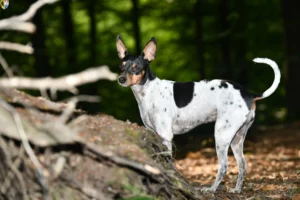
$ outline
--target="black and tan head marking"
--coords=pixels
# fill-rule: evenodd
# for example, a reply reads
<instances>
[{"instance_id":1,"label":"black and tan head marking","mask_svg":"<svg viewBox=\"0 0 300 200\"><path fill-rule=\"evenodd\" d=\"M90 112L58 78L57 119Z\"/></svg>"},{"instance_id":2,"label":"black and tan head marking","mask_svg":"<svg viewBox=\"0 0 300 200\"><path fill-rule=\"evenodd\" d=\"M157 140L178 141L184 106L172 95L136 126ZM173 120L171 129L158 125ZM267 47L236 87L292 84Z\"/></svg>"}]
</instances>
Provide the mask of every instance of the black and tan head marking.
<instances>
[{"instance_id":1,"label":"black and tan head marking","mask_svg":"<svg viewBox=\"0 0 300 200\"><path fill-rule=\"evenodd\" d=\"M121 74L119 77L118 81L120 85L124 86L143 85L147 80L151 80L155 79L155 76L151 71L149 67L150 63L154 60L157 47L156 48L156 43L155 38L151 38L149 42L146 45L142 53L138 56L130 55L125 45L120 36L121 35L118 35L116 41L116 45L118 53L118 55L121 60L120 68L121 72Z\"/></svg>"}]
</instances>

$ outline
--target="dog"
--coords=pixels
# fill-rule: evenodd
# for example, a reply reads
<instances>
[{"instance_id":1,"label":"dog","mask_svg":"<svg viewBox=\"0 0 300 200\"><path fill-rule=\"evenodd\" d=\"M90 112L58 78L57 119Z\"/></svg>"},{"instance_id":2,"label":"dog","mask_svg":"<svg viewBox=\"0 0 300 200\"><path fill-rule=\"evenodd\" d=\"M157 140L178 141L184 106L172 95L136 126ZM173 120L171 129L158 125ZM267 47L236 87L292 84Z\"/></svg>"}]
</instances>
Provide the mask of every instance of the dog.
<instances>
[{"instance_id":1,"label":"dog","mask_svg":"<svg viewBox=\"0 0 300 200\"><path fill-rule=\"evenodd\" d=\"M146 44L141 55L130 55L119 34L116 39L116 44L118 55L121 60L120 67L121 73L118 79L119 84L125 87L130 86L137 101L143 123L147 128L151 129L161 136L163 140L163 144L167 146L168 150L172 152L172 141L173 135L185 133L197 126L206 123L216 121L214 134L218 161L218 172L215 180L212 186L208 188L202 188L201 191L206 192L215 192L227 171L228 163L228 150L230 145L237 162L239 171L236 186L229 192L236 193L240 193L246 172L246 163L243 153L243 144L247 131L254 121L256 105L256 101L270 96L277 88L280 82L280 70L275 62L266 58L254 58L254 62L268 64L273 69L275 76L273 83L270 88L261 94L252 94L247 89L240 85L231 81L223 80L203 80L199 82L178 82L158 79L150 69L150 64L155 58L157 48L157 44L154 37Z\"/></svg>"}]
</instances>

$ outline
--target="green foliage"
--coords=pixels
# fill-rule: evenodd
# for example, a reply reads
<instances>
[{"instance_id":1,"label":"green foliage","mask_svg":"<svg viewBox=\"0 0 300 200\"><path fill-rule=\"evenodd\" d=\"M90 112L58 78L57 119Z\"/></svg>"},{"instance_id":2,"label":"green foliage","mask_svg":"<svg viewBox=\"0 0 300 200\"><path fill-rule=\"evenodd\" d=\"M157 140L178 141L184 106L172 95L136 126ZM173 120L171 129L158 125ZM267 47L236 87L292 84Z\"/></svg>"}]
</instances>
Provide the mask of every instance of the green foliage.
<instances>
[{"instance_id":1,"label":"green foliage","mask_svg":"<svg viewBox=\"0 0 300 200\"><path fill-rule=\"evenodd\" d=\"M139 25L142 48L152 36L156 37L158 44L157 56L151 67L155 74L162 79L168 79L183 81L220 78L220 74L224 63L221 48L221 39L225 38L229 40L230 61L233 69L232 79L238 83L241 76L245 77L246 86L257 93L265 91L270 85L273 79L273 72L267 67L260 65L254 65L251 60L256 57L268 57L275 60L282 67L284 55L283 44L283 26L281 20L279 0L269 1L263 0L229 1L228 30L220 31L220 6L221 0L204 1L201 3L203 36L204 50L205 68L206 72L205 76L200 74L200 65L197 52L197 35L195 29L195 18L194 8L196 0L183 1L173 0L139 0ZM72 1L71 8L74 33L74 52L77 61L72 66L68 60L68 52L72 51L66 46L66 37L70 37L63 30L63 9L60 3L43 8L43 23L45 27L46 37L45 44L51 70L54 77L77 72L90 67L91 47L95 44L96 54L96 65L109 65L112 71L118 72L119 59L115 47L115 36L120 33L130 52L135 53L135 42L133 27L132 1L118 1L114 0L108 1L95 0L92 4L95 10L96 26L96 44L91 40L90 33L91 29L88 8L89 3L84 1ZM79 88L82 94L100 95L102 99L101 104L86 105L82 103L82 108L95 112L102 112L113 115L120 119L141 122L138 112L137 104L129 88L123 88L115 82L103 81ZM265 123L272 123L284 121L285 96L284 84L281 84L277 92L272 97L258 103L257 121ZM34 57L11 52L3 52L5 57L10 65L14 65L27 76L33 76L37 74L34 68ZM9 5L9 9L1 12L2 18L21 13L29 7L30 3L20 2ZM0 34L1 40L20 42L26 44L32 36L10 32ZM69 94L62 94L61 97L65 97ZM246 74L242 71L242 69L246 69ZM276 115L279 111L282 115Z\"/></svg>"}]
</instances>

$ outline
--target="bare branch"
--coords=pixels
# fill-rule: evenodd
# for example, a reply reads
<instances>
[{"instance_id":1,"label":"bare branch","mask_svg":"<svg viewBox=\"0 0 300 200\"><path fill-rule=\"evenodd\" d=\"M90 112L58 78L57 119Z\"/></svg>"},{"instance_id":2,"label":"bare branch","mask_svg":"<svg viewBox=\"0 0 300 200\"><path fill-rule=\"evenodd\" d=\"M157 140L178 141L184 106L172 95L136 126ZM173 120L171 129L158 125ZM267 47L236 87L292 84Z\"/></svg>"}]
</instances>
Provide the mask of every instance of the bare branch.
<instances>
[{"instance_id":1,"label":"bare branch","mask_svg":"<svg viewBox=\"0 0 300 200\"><path fill-rule=\"evenodd\" d=\"M44 89L53 89L63 91L69 91L73 93L77 93L76 87L80 85L97 81L101 79L107 79L112 81L117 79L117 74L111 72L107 66L100 66L102 67L90 68L76 74L73 74L58 78L53 78L49 77L45 78L32 78L20 77L4 78L0 79L0 87L5 88L33 89L43 90Z\"/></svg>"},{"instance_id":2,"label":"bare branch","mask_svg":"<svg viewBox=\"0 0 300 200\"><path fill-rule=\"evenodd\" d=\"M32 54L34 50L31 46L27 45L23 45L21 44L8 42L0 41L0 49L15 51L17 51L21 53Z\"/></svg>"},{"instance_id":3,"label":"bare branch","mask_svg":"<svg viewBox=\"0 0 300 200\"><path fill-rule=\"evenodd\" d=\"M18 21L6 20L5 21L1 20L0 23L0 30L10 30L23 32L28 33L34 33L36 29L36 27L33 23L29 22L22 22Z\"/></svg>"},{"instance_id":4,"label":"bare branch","mask_svg":"<svg viewBox=\"0 0 300 200\"><path fill-rule=\"evenodd\" d=\"M31 19L36 13L38 9L39 9L46 4L52 4L58 1L59 0L39 0L37 1L30 6L28 10L24 13L18 16L12 17L8 19L10 19L18 21L27 21Z\"/></svg>"},{"instance_id":5,"label":"bare branch","mask_svg":"<svg viewBox=\"0 0 300 200\"><path fill-rule=\"evenodd\" d=\"M1 53L0 54L0 63L2 66L4 70L8 76L8 77L12 77L13 76L13 72L10 68L4 57L3 57Z\"/></svg>"},{"instance_id":6,"label":"bare branch","mask_svg":"<svg viewBox=\"0 0 300 200\"><path fill-rule=\"evenodd\" d=\"M0 20L0 30L15 30L29 33L33 33L34 32L36 28L34 24L27 22L26 21L30 20L36 13L38 9L39 9L46 4L51 4L56 2L59 0L39 0L30 6L30 7L26 12L18 16L14 16L6 19Z\"/></svg>"},{"instance_id":7,"label":"bare branch","mask_svg":"<svg viewBox=\"0 0 300 200\"><path fill-rule=\"evenodd\" d=\"M44 171L42 166L39 161L29 143L28 138L23 126L21 118L15 109L4 101L0 101L0 104L11 113L15 121L15 122L18 132L20 138L24 147L24 148L30 159L34 165L38 173L39 177L39 181L42 187L44 198L45 199L49 199L47 194L48 194L46 183L44 175Z\"/></svg>"},{"instance_id":8,"label":"bare branch","mask_svg":"<svg viewBox=\"0 0 300 200\"><path fill-rule=\"evenodd\" d=\"M7 177L8 179L10 175L11 177L11 174L15 175L19 182L21 186L22 196L23 196L23 200L27 200L29 199L27 195L26 189L25 182L21 173L18 169L20 163L20 159L16 159L16 161L14 161L19 163L13 163L11 159L11 156L9 156L9 151L6 149L8 149L5 143L1 137L0 138L0 145L2 152L5 156L5 161L10 168L11 172L9 173L8 173ZM1 187L1 193L5 193L7 188L6 185L7 179L6 179Z\"/></svg>"}]
</instances>

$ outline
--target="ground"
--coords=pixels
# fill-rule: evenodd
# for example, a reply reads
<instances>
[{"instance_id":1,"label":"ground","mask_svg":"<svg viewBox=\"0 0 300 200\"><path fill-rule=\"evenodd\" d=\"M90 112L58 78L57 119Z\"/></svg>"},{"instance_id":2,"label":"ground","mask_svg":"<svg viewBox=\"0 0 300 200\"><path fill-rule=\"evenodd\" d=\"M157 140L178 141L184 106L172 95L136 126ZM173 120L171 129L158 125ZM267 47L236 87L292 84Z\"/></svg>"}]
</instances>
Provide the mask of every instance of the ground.
<instances>
[{"instance_id":1,"label":"ground","mask_svg":"<svg viewBox=\"0 0 300 200\"><path fill-rule=\"evenodd\" d=\"M213 195L206 195L209 200L211 197L223 199L291 199L296 200L300 199L300 121L296 123L278 126L259 126L254 128L247 137L245 143L245 156L248 166L247 173L242 193L238 195L225 193L231 188L234 187L237 176L238 169L232 152L229 152L229 165L228 172L217 194ZM176 165L180 172L192 183L196 185L209 185L213 183L217 170L217 161L213 139L199 139L191 138L190 142L201 144L198 151L188 152L185 158L181 155L179 160L176 161ZM180 143L180 148L184 147Z\"/></svg>"},{"instance_id":2,"label":"ground","mask_svg":"<svg viewBox=\"0 0 300 200\"><path fill-rule=\"evenodd\" d=\"M175 137L174 156L170 157L166 152L166 147L162 144L162 140L157 134L129 121L125 122L104 114L91 115L81 110L70 110L70 104L50 102L42 98L37 98L15 90L3 89L0 94L0 199L55 199L63 200L72 199L76 200L87 199L110 200L182 200L205 199L209 200L218 199L300 199L300 151L299 147L300 135L300 122L278 126L254 126L247 136L245 144L245 156L248 163L248 170L243 191L240 195L227 193L228 189L234 186L237 175L237 167L231 152L229 154L229 170L219 190L212 194L202 194L198 188L209 185L213 182L217 171L217 160L211 130L204 138L201 130L193 133ZM25 148L26 140L30 143L34 156L29 157L30 146ZM35 157L40 166L33 162ZM26 137L20 137L23 131Z\"/></svg>"}]
</instances>

